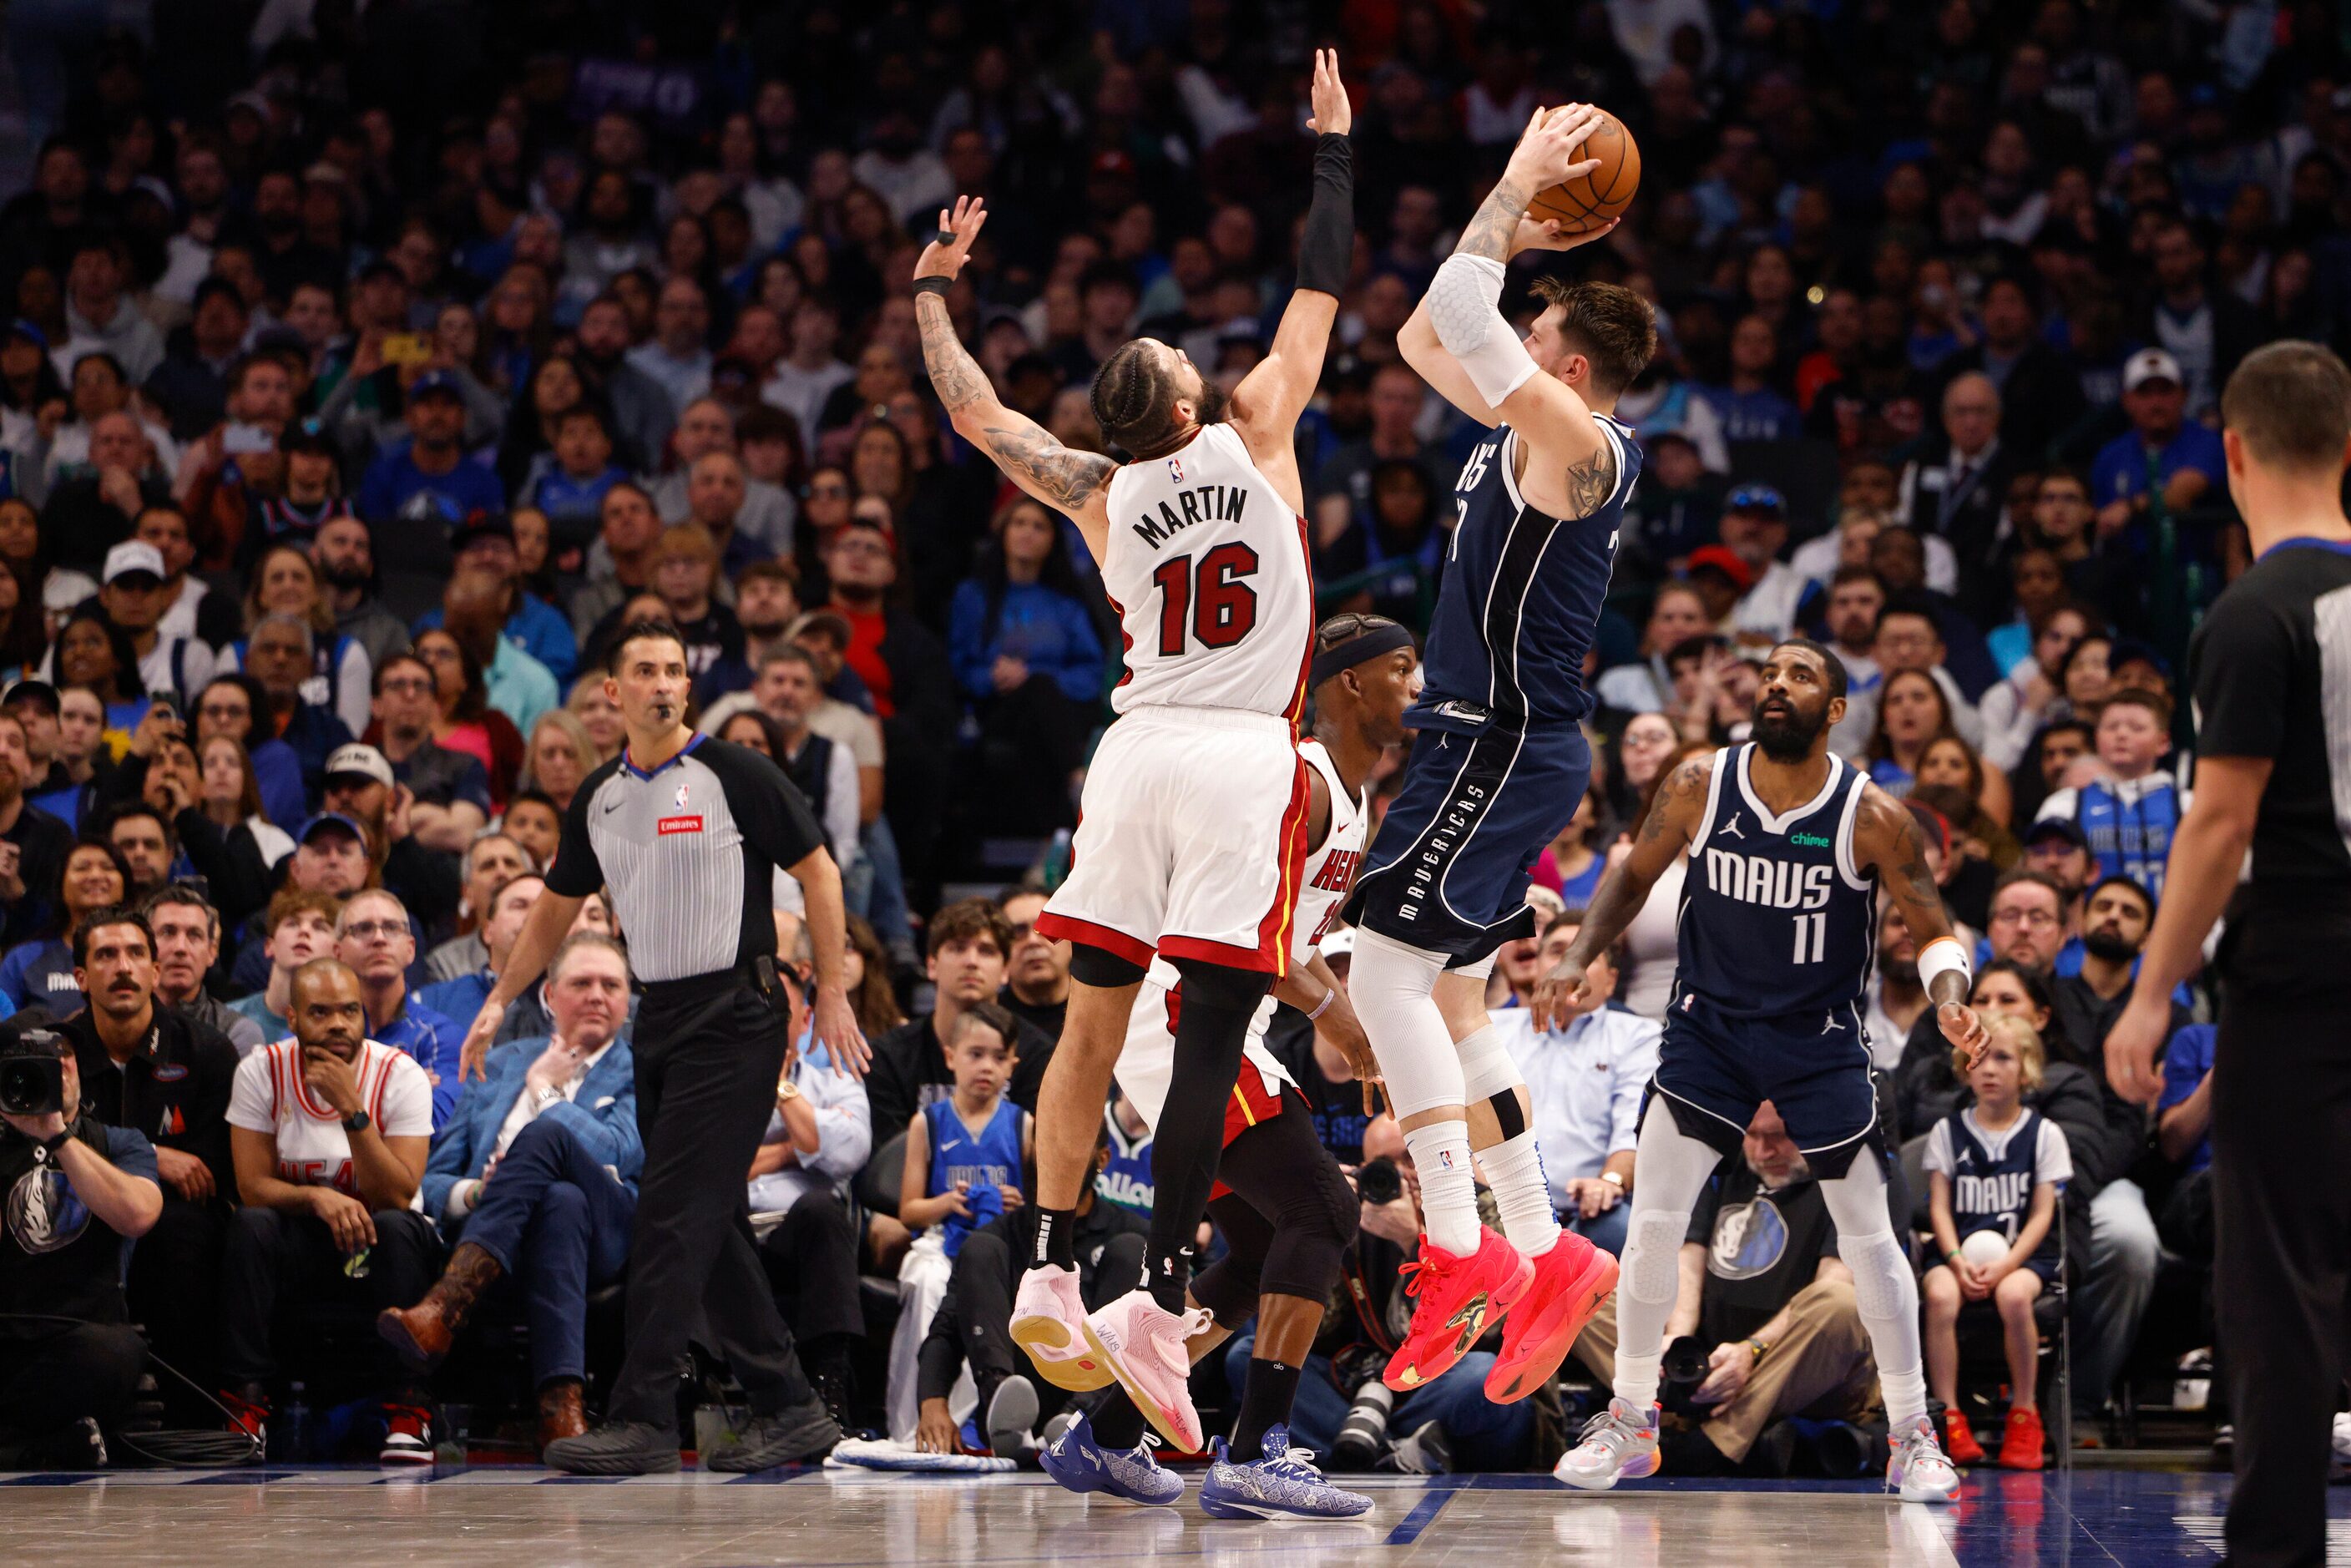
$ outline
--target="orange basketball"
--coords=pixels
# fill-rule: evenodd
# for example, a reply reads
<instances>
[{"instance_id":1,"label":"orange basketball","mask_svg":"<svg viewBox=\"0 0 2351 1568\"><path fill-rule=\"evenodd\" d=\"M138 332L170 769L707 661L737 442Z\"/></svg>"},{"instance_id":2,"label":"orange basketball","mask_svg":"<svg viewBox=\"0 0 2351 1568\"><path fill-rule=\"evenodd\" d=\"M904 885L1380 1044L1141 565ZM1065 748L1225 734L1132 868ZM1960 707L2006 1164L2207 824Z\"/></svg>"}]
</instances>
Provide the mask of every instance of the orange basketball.
<instances>
[{"instance_id":1,"label":"orange basketball","mask_svg":"<svg viewBox=\"0 0 2351 1568\"><path fill-rule=\"evenodd\" d=\"M1528 216L1538 221L1558 219L1563 232L1575 233L1604 225L1630 206L1639 185L1642 158L1631 134L1616 117L1602 110L1603 120L1590 133L1580 152L1580 160L1598 160L1598 169L1536 193L1528 209Z\"/></svg>"}]
</instances>

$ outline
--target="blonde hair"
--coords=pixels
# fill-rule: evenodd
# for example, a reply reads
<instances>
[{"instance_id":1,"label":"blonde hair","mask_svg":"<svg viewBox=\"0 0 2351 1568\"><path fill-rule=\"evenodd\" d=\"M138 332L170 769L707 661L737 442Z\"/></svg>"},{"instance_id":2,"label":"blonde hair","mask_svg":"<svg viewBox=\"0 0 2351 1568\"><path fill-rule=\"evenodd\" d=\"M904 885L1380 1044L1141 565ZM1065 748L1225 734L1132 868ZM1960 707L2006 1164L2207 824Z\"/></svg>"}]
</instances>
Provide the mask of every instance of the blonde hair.
<instances>
[{"instance_id":1,"label":"blonde hair","mask_svg":"<svg viewBox=\"0 0 2351 1568\"><path fill-rule=\"evenodd\" d=\"M2042 1035L2024 1019L2012 1016L1985 1018L1985 1030L1990 1040L2006 1043L2019 1059L2021 1088L2027 1092L2040 1087L2044 1081L2047 1060ZM1970 1071L1969 1053L1962 1048L1954 1048L1952 1055L1953 1071L1963 1080Z\"/></svg>"}]
</instances>

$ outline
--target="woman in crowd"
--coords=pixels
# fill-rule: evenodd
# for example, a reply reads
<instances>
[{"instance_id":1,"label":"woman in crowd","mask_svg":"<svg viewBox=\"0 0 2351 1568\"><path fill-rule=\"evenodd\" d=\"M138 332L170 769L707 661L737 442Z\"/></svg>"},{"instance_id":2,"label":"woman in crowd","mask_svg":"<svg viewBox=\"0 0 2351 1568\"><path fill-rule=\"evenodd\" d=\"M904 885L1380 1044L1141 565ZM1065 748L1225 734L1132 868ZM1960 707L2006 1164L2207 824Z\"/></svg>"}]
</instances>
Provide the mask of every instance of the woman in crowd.
<instances>
[{"instance_id":1,"label":"woman in crowd","mask_svg":"<svg viewBox=\"0 0 2351 1568\"><path fill-rule=\"evenodd\" d=\"M489 706L483 672L478 663L447 631L434 627L417 639L413 652L433 669L440 713L433 729L434 741L481 760L488 776L494 813L502 810L515 786L526 754L522 737L507 716Z\"/></svg>"},{"instance_id":2,"label":"woman in crowd","mask_svg":"<svg viewBox=\"0 0 2351 1568\"><path fill-rule=\"evenodd\" d=\"M130 731L135 727L151 705L141 679L138 658L129 633L111 622L95 604L78 609L68 619L56 643L54 662L55 682L59 687L78 686L95 694L104 706L110 742L118 757Z\"/></svg>"},{"instance_id":3,"label":"woman in crowd","mask_svg":"<svg viewBox=\"0 0 2351 1568\"><path fill-rule=\"evenodd\" d=\"M515 404L507 419L496 460L496 471L509 496L526 495L543 466L551 460L558 419L587 398L586 384L576 364L566 356L555 355L539 361L531 371L525 395Z\"/></svg>"},{"instance_id":4,"label":"woman in crowd","mask_svg":"<svg viewBox=\"0 0 2351 1568\"><path fill-rule=\"evenodd\" d=\"M892 967L889 956L869 922L852 913L846 917L847 948L844 956L843 982L858 1022L867 1040L874 1040L905 1021L891 982Z\"/></svg>"},{"instance_id":5,"label":"woman in crowd","mask_svg":"<svg viewBox=\"0 0 2351 1568\"><path fill-rule=\"evenodd\" d=\"M2113 639L2103 632L2094 632L2083 637L2074 647L2062 666L2059 680L2068 715L2095 723L2096 716L2115 689L2111 667Z\"/></svg>"},{"instance_id":6,"label":"woman in crowd","mask_svg":"<svg viewBox=\"0 0 2351 1568\"><path fill-rule=\"evenodd\" d=\"M1660 711L1642 711L1628 719L1617 736L1615 767L1609 780L1609 806L1618 821L1637 826L1641 819L1637 814L1665 761L1680 743L1673 718Z\"/></svg>"},{"instance_id":7,"label":"woman in crowd","mask_svg":"<svg viewBox=\"0 0 2351 1568\"><path fill-rule=\"evenodd\" d=\"M1538 858L1532 871L1533 883L1557 894L1566 908L1574 909L1587 905L1605 868L1606 858L1597 847L1614 836L1603 786L1597 777L1590 782L1569 825Z\"/></svg>"},{"instance_id":8,"label":"woman in crowd","mask_svg":"<svg viewBox=\"0 0 2351 1568\"><path fill-rule=\"evenodd\" d=\"M21 496L0 498L0 553L35 606L43 612L43 624L52 636L66 612L97 594L99 584L85 572L52 564L54 557L33 503Z\"/></svg>"},{"instance_id":9,"label":"woman in crowd","mask_svg":"<svg viewBox=\"0 0 2351 1568\"><path fill-rule=\"evenodd\" d=\"M37 673L48 647L44 612L37 594L14 563L0 556L0 691Z\"/></svg>"},{"instance_id":10,"label":"woman in crowd","mask_svg":"<svg viewBox=\"0 0 2351 1568\"><path fill-rule=\"evenodd\" d=\"M604 675L600 666L574 682L567 704L567 710L579 719L593 747L598 764L618 755L626 738L618 706L603 691Z\"/></svg>"},{"instance_id":11,"label":"woman in crowd","mask_svg":"<svg viewBox=\"0 0 2351 1568\"><path fill-rule=\"evenodd\" d=\"M2057 675L2076 644L2089 635L2092 624L2084 609L2069 601L2062 601L2044 609L2032 622L2030 653L2011 665L2003 678L1988 690L1979 705L1985 761L2004 772L2014 769L2022 759L2033 734L2044 722L2064 709Z\"/></svg>"},{"instance_id":12,"label":"woman in crowd","mask_svg":"<svg viewBox=\"0 0 2351 1568\"><path fill-rule=\"evenodd\" d=\"M308 817L308 806L299 760L291 745L277 737L256 738L256 716L268 712L266 698L251 676L235 674L217 675L199 695L195 706L195 735L200 747L217 737L234 740L246 751L250 770L254 774L266 817L272 822L298 826Z\"/></svg>"},{"instance_id":13,"label":"woman in crowd","mask_svg":"<svg viewBox=\"0 0 2351 1568\"><path fill-rule=\"evenodd\" d=\"M225 733L216 733L198 743L200 783L198 808L233 849L241 842L247 842L265 868L273 868L296 848L289 832L273 822L265 806L254 765L242 742Z\"/></svg>"},{"instance_id":14,"label":"woman in crowd","mask_svg":"<svg viewBox=\"0 0 2351 1568\"><path fill-rule=\"evenodd\" d=\"M1863 759L1872 779L1882 788L1896 795L1907 793L1929 744L1939 738L1958 736L1949 702L1937 681L1922 671L1899 671L1886 677L1880 690L1877 717Z\"/></svg>"},{"instance_id":15,"label":"woman in crowd","mask_svg":"<svg viewBox=\"0 0 2351 1568\"><path fill-rule=\"evenodd\" d=\"M975 574L956 587L950 608L949 652L958 683L980 726L980 767L987 798L994 803L990 824L1012 833L1046 833L1074 821L1069 789L1104 686L1104 657L1057 520L1044 506L1023 497L998 510Z\"/></svg>"},{"instance_id":16,"label":"woman in crowd","mask_svg":"<svg viewBox=\"0 0 2351 1568\"><path fill-rule=\"evenodd\" d=\"M53 1019L61 1019L81 1009L87 1000L78 986L69 944L74 925L89 912L123 903L131 880L127 864L110 844L88 840L75 844L66 857L54 923L48 935L18 945L0 958L0 992L5 992L18 1012L34 1006L47 1009Z\"/></svg>"},{"instance_id":17,"label":"woman in crowd","mask_svg":"<svg viewBox=\"0 0 2351 1568\"><path fill-rule=\"evenodd\" d=\"M371 721L372 667L364 644L338 632L335 612L307 550L294 544L277 544L264 550L254 564L244 601L245 622L248 631L269 614L289 614L302 619L311 628L315 672L305 686L304 700L330 708L354 736L365 732ZM246 639L238 639L221 652L219 667L225 674L240 671L246 653Z\"/></svg>"},{"instance_id":18,"label":"woman in crowd","mask_svg":"<svg viewBox=\"0 0 2351 1568\"><path fill-rule=\"evenodd\" d=\"M521 788L535 789L548 795L559 811L567 810L580 784L601 760L585 726L572 713L559 709L543 714L533 727L519 782Z\"/></svg>"},{"instance_id":19,"label":"woman in crowd","mask_svg":"<svg viewBox=\"0 0 2351 1568\"><path fill-rule=\"evenodd\" d=\"M849 472L838 465L820 465L811 471L802 492L801 528L796 532L794 556L800 570L801 601L812 604L821 603L829 592L821 557L837 529L852 517L855 493Z\"/></svg>"}]
</instances>

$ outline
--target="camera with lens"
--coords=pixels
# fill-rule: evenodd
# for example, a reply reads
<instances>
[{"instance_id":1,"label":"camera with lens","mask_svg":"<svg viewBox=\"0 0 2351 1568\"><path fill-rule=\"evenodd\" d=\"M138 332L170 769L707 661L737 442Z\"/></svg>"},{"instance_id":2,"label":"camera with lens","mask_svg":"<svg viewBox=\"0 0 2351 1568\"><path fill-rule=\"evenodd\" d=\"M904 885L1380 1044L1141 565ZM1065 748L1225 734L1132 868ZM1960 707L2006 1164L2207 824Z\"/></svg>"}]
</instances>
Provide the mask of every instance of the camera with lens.
<instances>
[{"instance_id":1,"label":"camera with lens","mask_svg":"<svg viewBox=\"0 0 2351 1568\"><path fill-rule=\"evenodd\" d=\"M1668 1409L1687 1409L1690 1395L1704 1382L1712 1368L1709 1346L1697 1335L1684 1334L1668 1343L1660 1360L1661 1401Z\"/></svg>"},{"instance_id":2,"label":"camera with lens","mask_svg":"<svg viewBox=\"0 0 2351 1568\"><path fill-rule=\"evenodd\" d=\"M1383 1156L1365 1161L1356 1171L1357 1194L1364 1202L1374 1204L1390 1204L1402 1197L1404 1189L1401 1173L1393 1160Z\"/></svg>"},{"instance_id":3,"label":"camera with lens","mask_svg":"<svg viewBox=\"0 0 2351 1568\"><path fill-rule=\"evenodd\" d=\"M20 1117L36 1117L64 1111L64 1067L61 1037L47 1030L26 1030L19 1031L0 1030L0 1113Z\"/></svg>"}]
</instances>

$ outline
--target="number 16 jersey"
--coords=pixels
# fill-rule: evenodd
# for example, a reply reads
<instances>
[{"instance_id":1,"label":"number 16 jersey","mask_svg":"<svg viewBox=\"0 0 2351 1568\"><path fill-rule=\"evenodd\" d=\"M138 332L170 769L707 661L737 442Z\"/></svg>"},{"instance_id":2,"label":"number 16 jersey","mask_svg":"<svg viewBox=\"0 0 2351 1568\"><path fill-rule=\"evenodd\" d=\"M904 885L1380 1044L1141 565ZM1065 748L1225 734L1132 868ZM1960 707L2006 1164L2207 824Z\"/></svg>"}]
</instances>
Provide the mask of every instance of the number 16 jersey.
<instances>
[{"instance_id":1,"label":"number 16 jersey","mask_svg":"<svg viewBox=\"0 0 2351 1568\"><path fill-rule=\"evenodd\" d=\"M1768 812L1752 786L1749 768L1755 748L1751 742L1716 753L1705 816L1693 838L1679 909L1676 1008L1693 994L1719 1014L1734 1018L1777 1019L1809 1015L1855 1026L1845 1041L1858 1039L1876 941L1876 873L1857 867L1852 843L1865 776L1832 756L1827 779L1815 797L1782 816Z\"/></svg>"},{"instance_id":2,"label":"number 16 jersey","mask_svg":"<svg viewBox=\"0 0 2351 1568\"><path fill-rule=\"evenodd\" d=\"M1125 671L1112 698L1120 714L1155 706L1231 709L1299 720L1314 633L1313 595L1304 522L1255 465L1238 432L1227 423L1205 425L1177 452L1118 468L1108 488L1109 540L1102 570L1104 590L1120 619Z\"/></svg>"}]
</instances>

